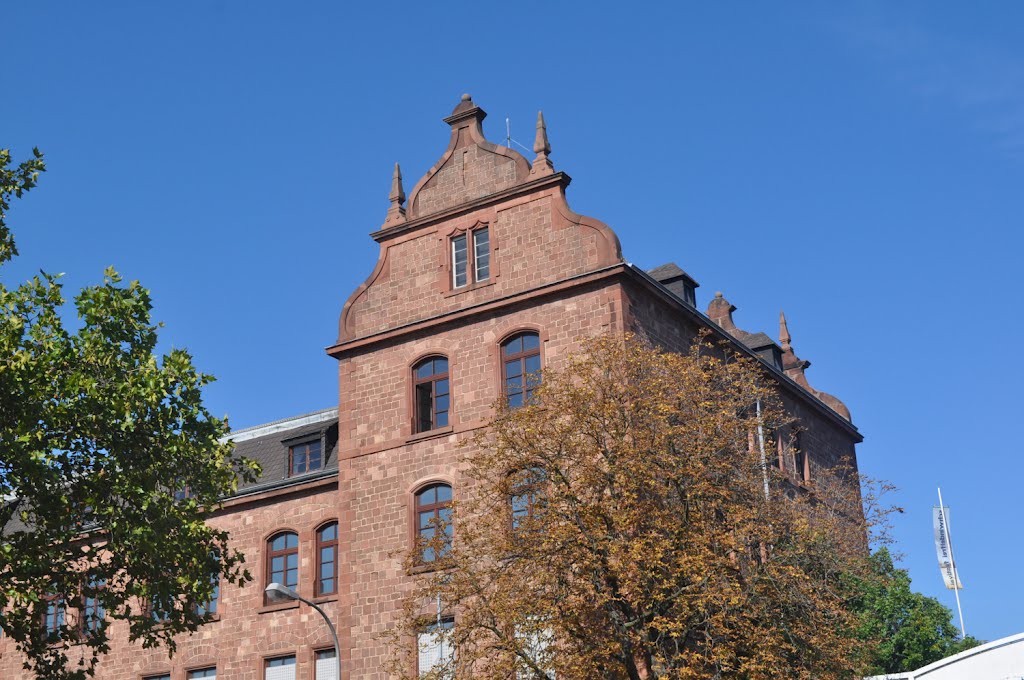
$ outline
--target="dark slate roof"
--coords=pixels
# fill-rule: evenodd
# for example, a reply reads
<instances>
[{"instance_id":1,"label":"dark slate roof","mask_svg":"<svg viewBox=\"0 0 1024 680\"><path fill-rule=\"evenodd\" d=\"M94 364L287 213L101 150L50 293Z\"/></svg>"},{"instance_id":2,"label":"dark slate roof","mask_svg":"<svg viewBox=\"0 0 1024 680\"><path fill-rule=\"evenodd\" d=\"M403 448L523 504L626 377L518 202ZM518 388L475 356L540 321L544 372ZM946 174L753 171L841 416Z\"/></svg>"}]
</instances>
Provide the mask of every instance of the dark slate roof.
<instances>
[{"instance_id":1,"label":"dark slate roof","mask_svg":"<svg viewBox=\"0 0 1024 680\"><path fill-rule=\"evenodd\" d=\"M235 442L235 454L256 460L262 466L262 474L255 482L241 486L238 493L252 492L258 487L274 487L285 481L297 481L316 478L337 471L338 425L337 408L331 408L233 432L229 438ZM324 459L320 469L294 477L288 478L289 448L292 445L319 438Z\"/></svg>"},{"instance_id":2,"label":"dark slate roof","mask_svg":"<svg viewBox=\"0 0 1024 680\"><path fill-rule=\"evenodd\" d=\"M675 263L671 262L659 266L647 271L651 277L660 282L664 282L671 279L683 277L697 285L695 280Z\"/></svg>"},{"instance_id":3,"label":"dark slate roof","mask_svg":"<svg viewBox=\"0 0 1024 680\"><path fill-rule=\"evenodd\" d=\"M672 277L681 275L685 273L674 263L667 263L646 271L647 273L657 280L661 281Z\"/></svg>"},{"instance_id":4,"label":"dark slate roof","mask_svg":"<svg viewBox=\"0 0 1024 680\"><path fill-rule=\"evenodd\" d=\"M768 335L762 332L756 333L744 333L744 337L741 338L742 342L749 347L755 350L764 348L776 344Z\"/></svg>"}]
</instances>

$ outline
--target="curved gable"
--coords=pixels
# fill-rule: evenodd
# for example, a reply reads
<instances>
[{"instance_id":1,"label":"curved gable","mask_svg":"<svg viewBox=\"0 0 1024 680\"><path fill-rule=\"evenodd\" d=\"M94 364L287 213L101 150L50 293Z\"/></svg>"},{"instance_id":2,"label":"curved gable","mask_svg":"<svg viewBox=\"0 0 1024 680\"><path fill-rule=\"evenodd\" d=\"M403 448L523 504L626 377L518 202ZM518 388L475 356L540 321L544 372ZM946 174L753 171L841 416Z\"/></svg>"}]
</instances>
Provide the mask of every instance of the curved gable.
<instances>
[{"instance_id":1,"label":"curved gable","mask_svg":"<svg viewBox=\"0 0 1024 680\"><path fill-rule=\"evenodd\" d=\"M527 180L530 168L526 159L511 149L488 142L483 135L481 123L487 114L473 103L469 95L463 95L462 101L445 121L451 126L451 136L448 148L439 160L416 185L410 194L408 220L428 215L510 188Z\"/></svg>"}]
</instances>

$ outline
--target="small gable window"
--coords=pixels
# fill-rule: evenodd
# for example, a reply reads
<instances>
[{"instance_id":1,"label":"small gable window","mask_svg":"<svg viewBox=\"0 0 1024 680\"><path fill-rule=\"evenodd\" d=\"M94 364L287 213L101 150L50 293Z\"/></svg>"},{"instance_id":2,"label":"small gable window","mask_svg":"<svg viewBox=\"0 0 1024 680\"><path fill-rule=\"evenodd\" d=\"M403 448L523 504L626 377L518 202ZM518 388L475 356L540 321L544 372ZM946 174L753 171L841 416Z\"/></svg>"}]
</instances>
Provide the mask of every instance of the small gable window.
<instances>
[{"instance_id":1,"label":"small gable window","mask_svg":"<svg viewBox=\"0 0 1024 680\"><path fill-rule=\"evenodd\" d=\"M289 476L294 476L318 470L323 467L323 459L320 439L313 440L293 445L289 447Z\"/></svg>"},{"instance_id":2,"label":"small gable window","mask_svg":"<svg viewBox=\"0 0 1024 680\"><path fill-rule=\"evenodd\" d=\"M424 359L413 368L415 412L414 432L419 433L445 427L449 424L449 415L451 400L448 360L441 355Z\"/></svg>"},{"instance_id":3,"label":"small gable window","mask_svg":"<svg viewBox=\"0 0 1024 680\"><path fill-rule=\"evenodd\" d=\"M461 288L473 283L485 281L490 278L490 243L488 227L484 226L455 236L451 240L452 288Z\"/></svg>"}]
</instances>

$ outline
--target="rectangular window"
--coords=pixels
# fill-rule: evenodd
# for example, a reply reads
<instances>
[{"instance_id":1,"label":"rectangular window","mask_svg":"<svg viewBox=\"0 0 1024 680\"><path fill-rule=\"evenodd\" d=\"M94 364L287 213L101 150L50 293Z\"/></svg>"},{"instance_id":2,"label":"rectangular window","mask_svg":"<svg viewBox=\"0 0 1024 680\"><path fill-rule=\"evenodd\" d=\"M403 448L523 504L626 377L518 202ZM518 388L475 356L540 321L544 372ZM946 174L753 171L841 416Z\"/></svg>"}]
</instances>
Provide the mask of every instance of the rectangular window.
<instances>
[{"instance_id":1,"label":"rectangular window","mask_svg":"<svg viewBox=\"0 0 1024 680\"><path fill-rule=\"evenodd\" d=\"M339 668L336 659L336 654L334 649L316 651L315 656L315 680L339 680L338 669Z\"/></svg>"},{"instance_id":2,"label":"rectangular window","mask_svg":"<svg viewBox=\"0 0 1024 680\"><path fill-rule=\"evenodd\" d=\"M59 595L52 595L45 598L46 606L44 617L44 624L47 635L51 637L56 637L60 634L60 630L65 622L65 608L63 600Z\"/></svg>"},{"instance_id":3,"label":"rectangular window","mask_svg":"<svg viewBox=\"0 0 1024 680\"><path fill-rule=\"evenodd\" d=\"M807 467L807 459L806 454L803 448L803 438L800 432L797 432L793 439L794 455L794 472L797 478L801 481L807 481L809 478Z\"/></svg>"},{"instance_id":4,"label":"rectangular window","mask_svg":"<svg viewBox=\"0 0 1024 680\"><path fill-rule=\"evenodd\" d=\"M150 599L149 604L149 612L152 620L158 623L162 623L169 620L174 608L173 602L166 602L159 598L155 597Z\"/></svg>"},{"instance_id":5,"label":"rectangular window","mask_svg":"<svg viewBox=\"0 0 1024 680\"><path fill-rule=\"evenodd\" d=\"M468 256L467 239L465 233L452 239L452 256L453 288L460 288L468 284Z\"/></svg>"},{"instance_id":6,"label":"rectangular window","mask_svg":"<svg viewBox=\"0 0 1024 680\"><path fill-rule=\"evenodd\" d=\"M454 654L450 641L444 633L454 628L454 622L451 618L430 625L417 634L418 655L418 672L421 677L432 671L453 664ZM448 673L446 677L451 677L452 673Z\"/></svg>"},{"instance_id":7,"label":"rectangular window","mask_svg":"<svg viewBox=\"0 0 1024 680\"><path fill-rule=\"evenodd\" d=\"M214 678L216 678L216 670L215 666L210 668L200 669L189 671L187 674L187 680Z\"/></svg>"},{"instance_id":8,"label":"rectangular window","mask_svg":"<svg viewBox=\"0 0 1024 680\"><path fill-rule=\"evenodd\" d=\"M464 287L469 284L488 280L490 276L490 251L489 230L486 226L470 231L451 238L451 245L452 287L455 289Z\"/></svg>"},{"instance_id":9,"label":"rectangular window","mask_svg":"<svg viewBox=\"0 0 1024 680\"><path fill-rule=\"evenodd\" d=\"M81 627L83 633L90 633L95 631L100 627L104 620L105 616L105 611L102 603L100 599L100 595L105 586L104 580L94 580L89 583L82 601L82 616Z\"/></svg>"},{"instance_id":10,"label":"rectangular window","mask_svg":"<svg viewBox=\"0 0 1024 680\"><path fill-rule=\"evenodd\" d=\"M170 680L170 673L155 675L148 676L144 676L142 680Z\"/></svg>"},{"instance_id":11,"label":"rectangular window","mask_svg":"<svg viewBox=\"0 0 1024 680\"><path fill-rule=\"evenodd\" d=\"M296 675L295 664L295 655L290 655L265 660L264 680L295 680Z\"/></svg>"},{"instance_id":12,"label":"rectangular window","mask_svg":"<svg viewBox=\"0 0 1024 680\"><path fill-rule=\"evenodd\" d=\"M516 629L516 640L520 644L521 649L534 665L539 666L544 672L547 677L554 678L555 674L550 667L553 643L553 630L546 628L528 631ZM536 672L525 660L516 674L516 680L531 680L536 677Z\"/></svg>"},{"instance_id":13,"label":"rectangular window","mask_svg":"<svg viewBox=\"0 0 1024 680\"><path fill-rule=\"evenodd\" d=\"M474 272L476 281L483 281L489 279L489 261L490 257L489 236L487 227L473 231L474 255Z\"/></svg>"},{"instance_id":14,"label":"rectangular window","mask_svg":"<svg viewBox=\"0 0 1024 680\"><path fill-rule=\"evenodd\" d=\"M200 603L195 606L195 611L196 615L201 617L206 616L215 616L218 610L219 592L219 579L215 579L214 586L210 600L204 603ZM205 676L196 676L200 678Z\"/></svg>"},{"instance_id":15,"label":"rectangular window","mask_svg":"<svg viewBox=\"0 0 1024 680\"><path fill-rule=\"evenodd\" d=\"M323 465L321 450L321 441L319 439L292 446L289 449L289 459L290 463L289 472L289 476L294 476L321 469Z\"/></svg>"}]
</instances>

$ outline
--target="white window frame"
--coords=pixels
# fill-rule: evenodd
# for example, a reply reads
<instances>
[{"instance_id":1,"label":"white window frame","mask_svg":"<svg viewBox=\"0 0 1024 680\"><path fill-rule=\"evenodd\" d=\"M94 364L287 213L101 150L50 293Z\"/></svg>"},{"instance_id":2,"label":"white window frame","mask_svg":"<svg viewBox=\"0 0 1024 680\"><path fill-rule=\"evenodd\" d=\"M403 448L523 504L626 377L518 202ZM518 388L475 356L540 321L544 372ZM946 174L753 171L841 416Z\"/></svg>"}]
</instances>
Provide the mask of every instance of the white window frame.
<instances>
[{"instance_id":1,"label":"white window frame","mask_svg":"<svg viewBox=\"0 0 1024 680\"><path fill-rule=\"evenodd\" d=\"M474 284L489 280L491 276L491 243L488 225L482 225L463 232L458 233L450 238L451 285L453 290L465 288Z\"/></svg>"}]
</instances>

